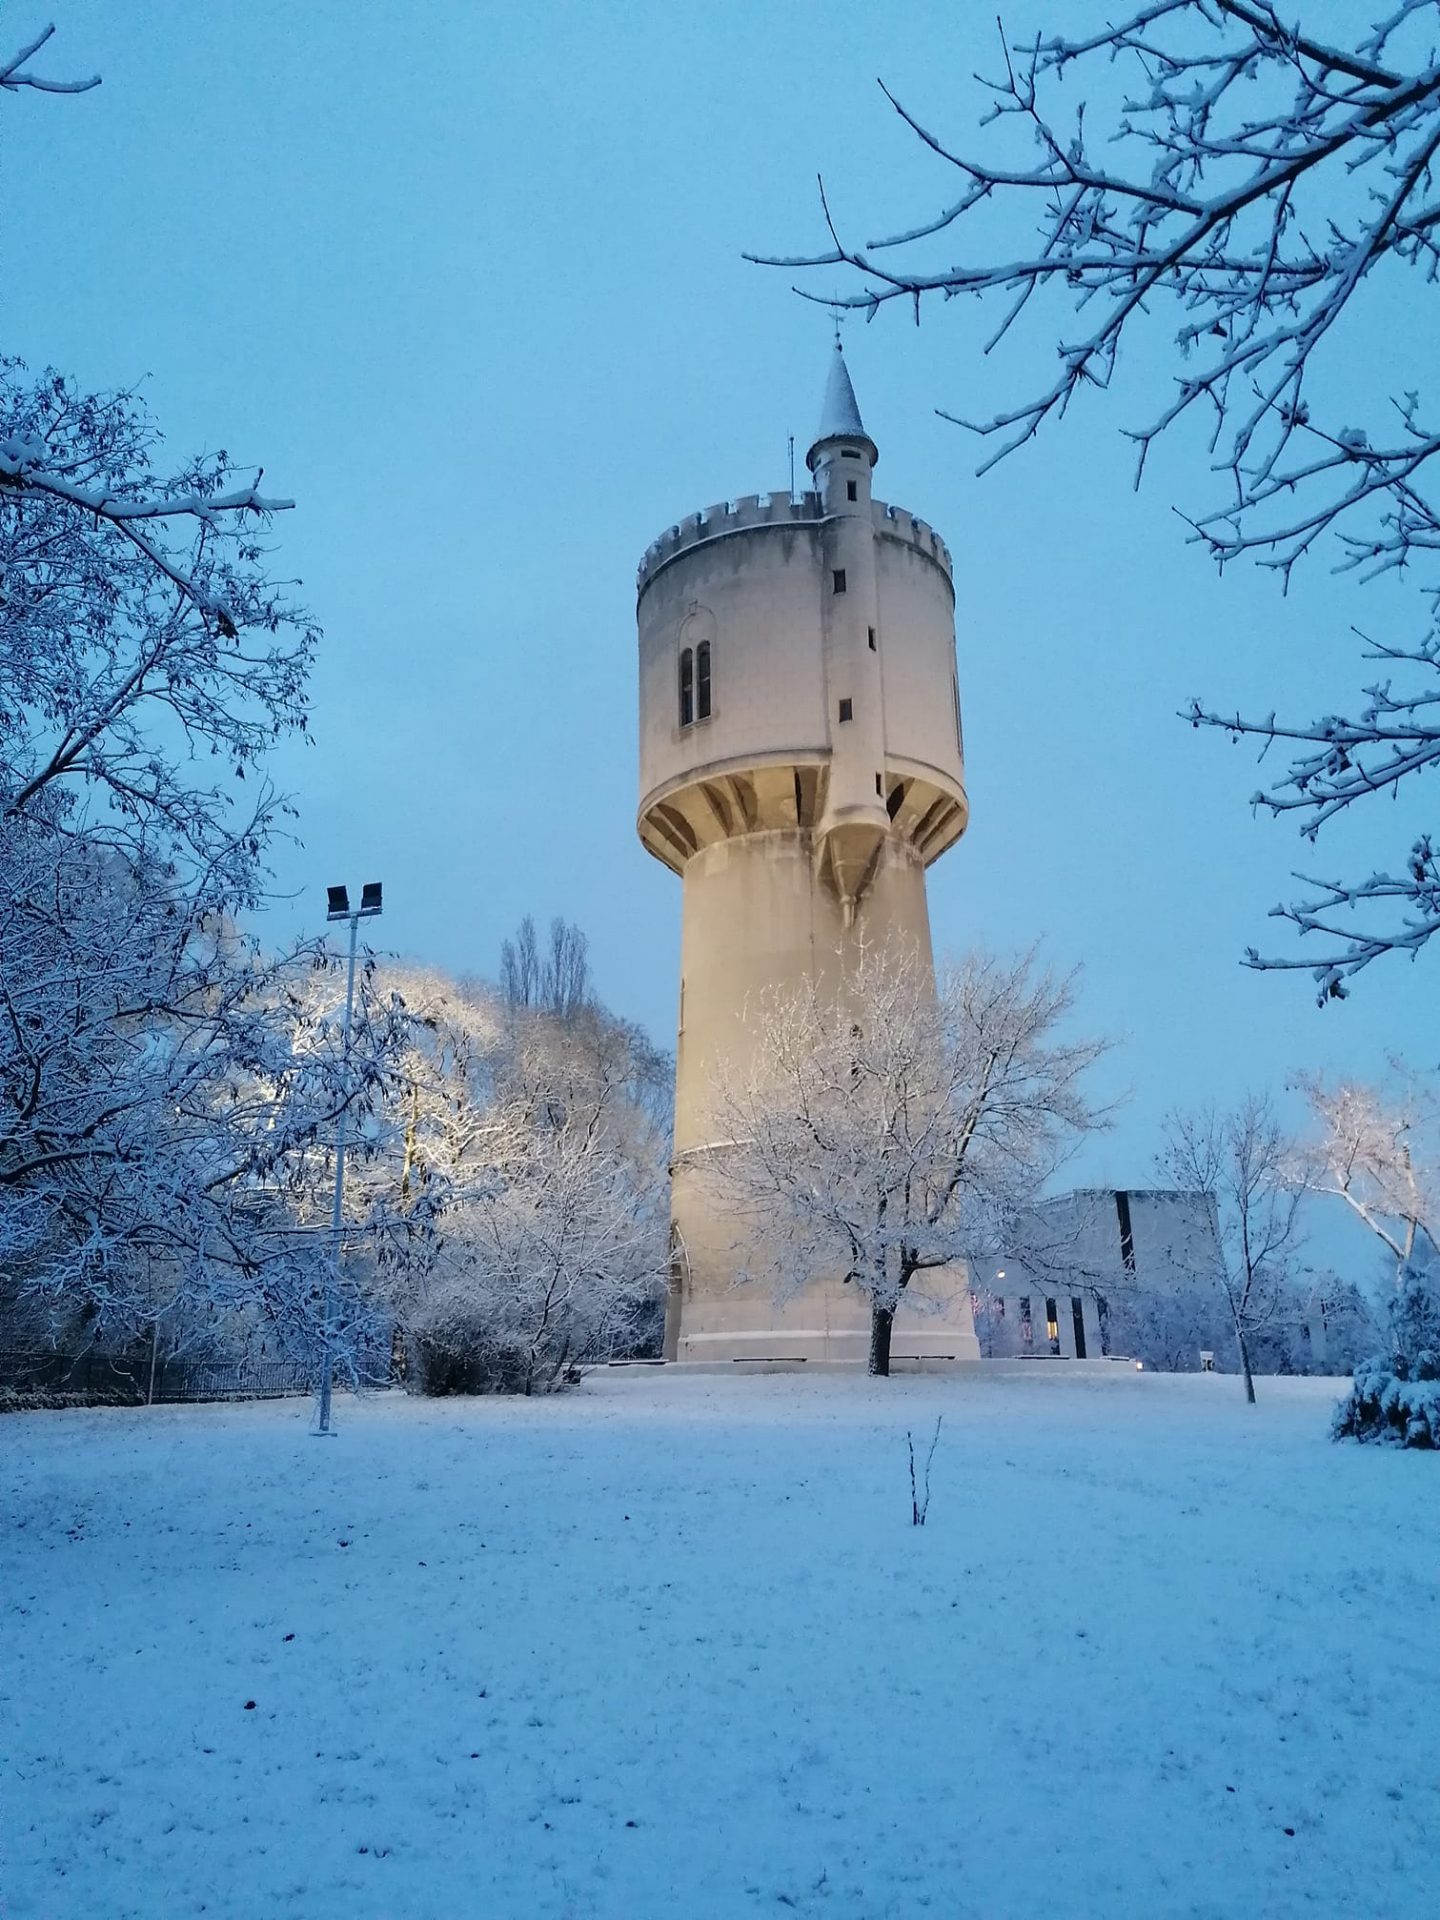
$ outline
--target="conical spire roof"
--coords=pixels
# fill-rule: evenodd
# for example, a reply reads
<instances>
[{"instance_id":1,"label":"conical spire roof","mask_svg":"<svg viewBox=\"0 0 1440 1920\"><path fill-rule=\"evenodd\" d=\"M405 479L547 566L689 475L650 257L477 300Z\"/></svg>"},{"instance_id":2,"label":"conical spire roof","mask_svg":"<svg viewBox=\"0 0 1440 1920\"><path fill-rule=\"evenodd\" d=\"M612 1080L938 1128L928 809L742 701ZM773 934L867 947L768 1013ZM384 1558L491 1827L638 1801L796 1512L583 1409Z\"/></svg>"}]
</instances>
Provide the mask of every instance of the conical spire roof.
<instances>
[{"instance_id":1,"label":"conical spire roof","mask_svg":"<svg viewBox=\"0 0 1440 1920\"><path fill-rule=\"evenodd\" d=\"M837 339L830 363L818 430L807 456L807 464L813 471L817 449L834 440L859 442L868 448L872 466L878 458L878 450L865 429L841 346Z\"/></svg>"}]
</instances>

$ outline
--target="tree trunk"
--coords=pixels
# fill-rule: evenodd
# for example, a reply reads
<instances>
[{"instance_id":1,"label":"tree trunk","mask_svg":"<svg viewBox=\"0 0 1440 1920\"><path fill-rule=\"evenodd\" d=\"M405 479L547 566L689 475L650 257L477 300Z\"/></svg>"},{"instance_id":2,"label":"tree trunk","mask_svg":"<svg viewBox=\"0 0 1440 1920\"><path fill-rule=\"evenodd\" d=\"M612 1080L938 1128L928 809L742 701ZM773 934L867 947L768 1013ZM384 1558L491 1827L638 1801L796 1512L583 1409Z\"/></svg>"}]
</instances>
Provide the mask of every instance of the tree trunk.
<instances>
[{"instance_id":1,"label":"tree trunk","mask_svg":"<svg viewBox=\"0 0 1440 1920\"><path fill-rule=\"evenodd\" d=\"M871 1333L868 1370L871 1376L888 1377L890 1372L891 1339L895 1309L874 1304L872 1308Z\"/></svg>"},{"instance_id":2,"label":"tree trunk","mask_svg":"<svg viewBox=\"0 0 1440 1920\"><path fill-rule=\"evenodd\" d=\"M1237 1328L1237 1341L1242 1368L1247 1402L1252 1405L1256 1403L1256 1399L1247 1342L1244 1333Z\"/></svg>"}]
</instances>

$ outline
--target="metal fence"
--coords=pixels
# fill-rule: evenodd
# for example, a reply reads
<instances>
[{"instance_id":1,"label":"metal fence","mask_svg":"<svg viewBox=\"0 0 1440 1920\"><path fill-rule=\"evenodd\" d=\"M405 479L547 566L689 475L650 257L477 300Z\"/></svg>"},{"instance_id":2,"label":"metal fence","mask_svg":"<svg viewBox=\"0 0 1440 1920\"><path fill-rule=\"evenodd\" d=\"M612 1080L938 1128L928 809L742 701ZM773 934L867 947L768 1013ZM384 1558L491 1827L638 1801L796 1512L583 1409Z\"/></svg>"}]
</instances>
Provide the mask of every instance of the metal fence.
<instances>
[{"instance_id":1,"label":"metal fence","mask_svg":"<svg viewBox=\"0 0 1440 1920\"><path fill-rule=\"evenodd\" d=\"M0 1350L0 1391L46 1399L131 1404L190 1402L277 1397L311 1392L319 1362L289 1359L220 1361L151 1356L149 1352L73 1354Z\"/></svg>"}]
</instances>

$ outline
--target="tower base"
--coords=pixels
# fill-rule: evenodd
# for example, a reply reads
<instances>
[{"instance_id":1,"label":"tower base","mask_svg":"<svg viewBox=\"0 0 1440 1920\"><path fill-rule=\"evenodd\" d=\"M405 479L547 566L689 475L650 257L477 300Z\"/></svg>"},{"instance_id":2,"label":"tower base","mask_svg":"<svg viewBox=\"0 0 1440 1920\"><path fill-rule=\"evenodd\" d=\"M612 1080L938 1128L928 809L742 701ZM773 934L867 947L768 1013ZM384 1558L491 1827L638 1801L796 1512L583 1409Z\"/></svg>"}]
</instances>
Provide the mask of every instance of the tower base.
<instances>
[{"instance_id":1,"label":"tower base","mask_svg":"<svg viewBox=\"0 0 1440 1920\"><path fill-rule=\"evenodd\" d=\"M673 1358L680 1363L805 1362L867 1367L870 1347L870 1303L851 1286L819 1281L810 1285L792 1300L780 1303L755 1288L736 1288L723 1295L692 1303L676 1325ZM891 1362L978 1362L981 1356L971 1317L968 1290L925 1309L904 1305L898 1310L892 1333Z\"/></svg>"}]
</instances>

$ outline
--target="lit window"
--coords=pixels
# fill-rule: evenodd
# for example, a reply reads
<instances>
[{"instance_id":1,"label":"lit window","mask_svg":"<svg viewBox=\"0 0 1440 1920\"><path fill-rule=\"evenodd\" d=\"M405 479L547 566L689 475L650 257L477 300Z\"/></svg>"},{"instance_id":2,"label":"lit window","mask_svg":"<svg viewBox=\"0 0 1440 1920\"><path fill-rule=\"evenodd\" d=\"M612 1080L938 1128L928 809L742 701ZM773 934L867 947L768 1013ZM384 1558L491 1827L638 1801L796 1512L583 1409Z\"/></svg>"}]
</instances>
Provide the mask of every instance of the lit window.
<instances>
[{"instance_id":1,"label":"lit window","mask_svg":"<svg viewBox=\"0 0 1440 1920\"><path fill-rule=\"evenodd\" d=\"M711 714L711 645L707 640L699 645L696 655L696 719L708 719Z\"/></svg>"},{"instance_id":2,"label":"lit window","mask_svg":"<svg viewBox=\"0 0 1440 1920\"><path fill-rule=\"evenodd\" d=\"M1053 1351L1059 1352L1059 1332L1057 1302L1054 1298L1046 1298L1046 1334Z\"/></svg>"},{"instance_id":3,"label":"lit window","mask_svg":"<svg viewBox=\"0 0 1440 1920\"><path fill-rule=\"evenodd\" d=\"M691 648L685 648L681 653L679 663L679 720L682 728L690 725L694 718L694 656Z\"/></svg>"},{"instance_id":4,"label":"lit window","mask_svg":"<svg viewBox=\"0 0 1440 1920\"><path fill-rule=\"evenodd\" d=\"M846 569L834 569L832 574L833 582L833 590L835 594L844 594L847 590Z\"/></svg>"},{"instance_id":5,"label":"lit window","mask_svg":"<svg viewBox=\"0 0 1440 1920\"><path fill-rule=\"evenodd\" d=\"M852 721L853 716L853 701L849 698L841 698L838 703L838 718L841 723Z\"/></svg>"}]
</instances>

